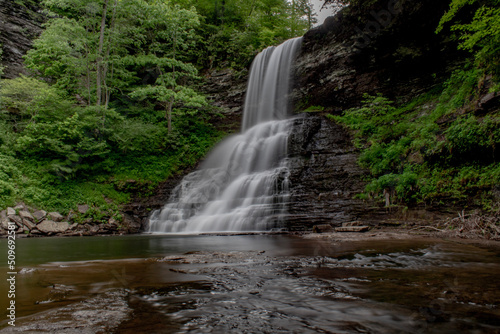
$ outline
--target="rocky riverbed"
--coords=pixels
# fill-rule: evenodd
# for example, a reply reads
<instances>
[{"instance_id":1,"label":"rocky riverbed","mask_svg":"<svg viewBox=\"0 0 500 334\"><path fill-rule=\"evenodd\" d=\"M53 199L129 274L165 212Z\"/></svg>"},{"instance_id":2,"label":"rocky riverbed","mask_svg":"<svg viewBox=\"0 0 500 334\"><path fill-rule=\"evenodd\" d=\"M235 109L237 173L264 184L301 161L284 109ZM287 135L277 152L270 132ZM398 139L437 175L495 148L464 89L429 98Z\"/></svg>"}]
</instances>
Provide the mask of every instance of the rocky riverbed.
<instances>
[{"instance_id":1,"label":"rocky riverbed","mask_svg":"<svg viewBox=\"0 0 500 334\"><path fill-rule=\"evenodd\" d=\"M71 212L65 216L58 212L49 212L42 210L34 209L22 203L13 207L9 207L5 210L0 211L0 235L7 235L9 230L14 230L18 237L62 236L71 236L112 235L121 234L138 233L142 224L136 222L130 217L124 217L119 221L113 217L108 218L106 222L96 222L93 218L80 219L80 217L86 214L91 208L87 205L79 205L77 212Z\"/></svg>"}]
</instances>

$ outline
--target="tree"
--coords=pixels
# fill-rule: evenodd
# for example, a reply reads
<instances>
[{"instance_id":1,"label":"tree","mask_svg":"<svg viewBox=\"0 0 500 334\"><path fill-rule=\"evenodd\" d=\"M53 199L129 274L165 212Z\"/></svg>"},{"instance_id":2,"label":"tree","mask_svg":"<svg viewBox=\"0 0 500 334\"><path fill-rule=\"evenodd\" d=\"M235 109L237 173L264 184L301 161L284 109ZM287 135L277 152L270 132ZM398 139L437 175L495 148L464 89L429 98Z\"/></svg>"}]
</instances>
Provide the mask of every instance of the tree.
<instances>
[{"instance_id":1,"label":"tree","mask_svg":"<svg viewBox=\"0 0 500 334\"><path fill-rule=\"evenodd\" d=\"M448 11L442 18L436 32L442 31L445 25L456 18L459 13L466 8L476 8L474 15L470 23L458 23L451 26L451 30L459 33L459 39L461 42L458 48L473 52L477 67L485 69L498 77L500 73L500 0L453 0Z\"/></svg>"},{"instance_id":2,"label":"tree","mask_svg":"<svg viewBox=\"0 0 500 334\"><path fill-rule=\"evenodd\" d=\"M166 1L126 0L45 0L45 4L60 17L50 21L39 39L35 41L33 48L26 57L26 65L41 78L73 93L88 105L97 105L96 111L101 113L103 128L107 109L113 94L131 92L131 96L142 99L149 98L156 100L164 106L169 129L171 129L172 110L175 102L196 108L204 104L204 99L187 85L196 77L197 71L194 66L183 61L185 51L194 47L195 29L199 24L199 17L194 9L183 9ZM151 84L143 85L148 72L155 78Z\"/></svg>"},{"instance_id":3,"label":"tree","mask_svg":"<svg viewBox=\"0 0 500 334\"><path fill-rule=\"evenodd\" d=\"M179 60L179 52L194 46L193 44L195 29L199 24L199 18L194 9L182 9L179 5L171 6L165 3L157 3L153 5L144 3L142 20L147 23L143 26L142 37L141 53L130 57L129 61L140 70L152 70L156 77L154 83L143 86L136 87L130 96L142 99L151 98L160 103L164 110L169 134L172 130L172 114L173 108L176 103L190 107L201 107L206 104L204 97L185 84L189 81L197 78L197 69L192 65Z\"/></svg>"},{"instance_id":4,"label":"tree","mask_svg":"<svg viewBox=\"0 0 500 334\"><path fill-rule=\"evenodd\" d=\"M256 54L267 46L279 44L290 38L303 35L315 22L315 18L310 0L252 0L247 1L233 0L173 0L185 9L194 5L202 18L200 26L197 30L200 37L198 43L197 52L193 56L201 67L209 70L213 68L230 66L238 69L247 68Z\"/></svg>"}]
</instances>

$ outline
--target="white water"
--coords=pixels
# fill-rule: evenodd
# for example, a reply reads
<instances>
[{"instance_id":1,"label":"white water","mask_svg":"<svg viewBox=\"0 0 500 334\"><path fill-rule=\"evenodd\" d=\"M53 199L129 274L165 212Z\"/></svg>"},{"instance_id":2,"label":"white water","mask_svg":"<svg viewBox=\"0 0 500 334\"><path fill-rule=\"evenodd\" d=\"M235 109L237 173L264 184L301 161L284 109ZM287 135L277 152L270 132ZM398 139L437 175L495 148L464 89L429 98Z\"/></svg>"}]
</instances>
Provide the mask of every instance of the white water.
<instances>
[{"instance_id":1,"label":"white water","mask_svg":"<svg viewBox=\"0 0 500 334\"><path fill-rule=\"evenodd\" d=\"M247 88L242 129L242 134L227 138L211 152L199 170L187 175L173 191L169 200L163 209L153 212L149 220L149 232L158 233L186 233L230 231L262 231L280 227L281 218L286 213L289 194L288 170L286 166L286 148L291 121L287 119L289 103L288 95L290 88L290 70L293 58L301 39L297 38L288 41L277 47L269 47L257 56L252 65Z\"/></svg>"}]
</instances>

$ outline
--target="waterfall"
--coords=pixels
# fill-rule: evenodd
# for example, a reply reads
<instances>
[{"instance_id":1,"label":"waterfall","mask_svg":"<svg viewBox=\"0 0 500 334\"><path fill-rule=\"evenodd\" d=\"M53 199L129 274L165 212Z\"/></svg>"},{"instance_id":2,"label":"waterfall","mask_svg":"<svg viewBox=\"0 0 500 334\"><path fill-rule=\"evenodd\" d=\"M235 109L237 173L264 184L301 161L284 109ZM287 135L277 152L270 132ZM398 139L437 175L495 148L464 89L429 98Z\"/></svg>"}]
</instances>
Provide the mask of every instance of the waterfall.
<instances>
[{"instance_id":1,"label":"waterfall","mask_svg":"<svg viewBox=\"0 0 500 334\"><path fill-rule=\"evenodd\" d=\"M286 165L286 148L291 122L287 117L289 113L289 99L291 67L295 54L300 44L301 38L294 38L276 47L269 47L257 55L251 67L247 88L241 134L227 138L212 151L198 170L186 176L173 191L168 202L163 209L154 211L149 218L148 232L157 233L179 233L253 231L263 231L279 227L282 217L286 214L289 192L288 169Z\"/></svg>"}]
</instances>

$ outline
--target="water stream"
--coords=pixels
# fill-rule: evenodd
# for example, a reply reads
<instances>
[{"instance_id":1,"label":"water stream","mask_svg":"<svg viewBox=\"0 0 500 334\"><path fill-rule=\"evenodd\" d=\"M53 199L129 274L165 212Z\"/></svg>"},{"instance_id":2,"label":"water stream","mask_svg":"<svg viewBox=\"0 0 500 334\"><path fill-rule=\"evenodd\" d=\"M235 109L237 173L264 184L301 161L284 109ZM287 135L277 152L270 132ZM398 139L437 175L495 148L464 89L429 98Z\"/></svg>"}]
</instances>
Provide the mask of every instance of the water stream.
<instances>
[{"instance_id":1,"label":"water stream","mask_svg":"<svg viewBox=\"0 0 500 334\"><path fill-rule=\"evenodd\" d=\"M240 235L226 236L204 235L141 235L122 237L56 238L18 241L18 266L16 304L17 320L15 328L8 326L5 315L0 322L0 332L8 333L249 333L500 333L500 249L476 245L427 239L377 240L338 243L321 239L310 240L282 235ZM6 294L0 296L1 307L5 310L8 300ZM8 290L4 279L0 284L2 291Z\"/></svg>"},{"instance_id":2,"label":"water stream","mask_svg":"<svg viewBox=\"0 0 500 334\"><path fill-rule=\"evenodd\" d=\"M297 38L288 41L276 47L269 47L256 57L251 67L244 109L244 115L241 134L229 138L224 141L210 153L200 169L186 176L173 191L169 200L163 209L153 212L149 219L148 232L155 233L191 233L225 231L263 231L281 227L283 216L286 212L289 192L288 169L286 165L286 148L291 121L287 119L289 112L290 68L301 39Z\"/></svg>"}]
</instances>

